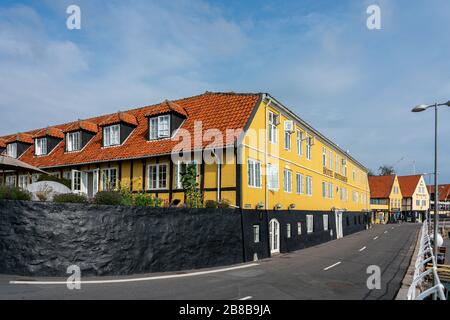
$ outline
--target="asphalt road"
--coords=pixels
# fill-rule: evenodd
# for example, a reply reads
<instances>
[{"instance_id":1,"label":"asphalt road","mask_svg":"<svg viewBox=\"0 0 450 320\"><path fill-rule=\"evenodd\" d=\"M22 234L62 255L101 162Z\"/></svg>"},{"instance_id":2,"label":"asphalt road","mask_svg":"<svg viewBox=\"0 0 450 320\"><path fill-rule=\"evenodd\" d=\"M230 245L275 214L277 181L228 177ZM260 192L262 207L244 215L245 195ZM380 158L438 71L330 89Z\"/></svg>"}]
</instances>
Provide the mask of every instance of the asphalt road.
<instances>
[{"instance_id":1,"label":"asphalt road","mask_svg":"<svg viewBox=\"0 0 450 320\"><path fill-rule=\"evenodd\" d=\"M110 283L81 283L81 290L68 290L65 283L55 284L10 284L13 280L64 281L66 280L49 278L28 279L0 274L0 299L226 299L350 299L354 300L371 299L394 299L411 259L420 226L419 224L402 224L398 225L377 225L370 229L325 244L259 261L255 264L242 264L231 270L221 268L197 270L186 272L150 274L125 277L82 278L82 281L126 280L130 282ZM381 289L368 290L366 283L368 277L367 266L376 265L381 268ZM200 271L213 273L195 274ZM135 278L142 278L134 282Z\"/></svg>"}]
</instances>

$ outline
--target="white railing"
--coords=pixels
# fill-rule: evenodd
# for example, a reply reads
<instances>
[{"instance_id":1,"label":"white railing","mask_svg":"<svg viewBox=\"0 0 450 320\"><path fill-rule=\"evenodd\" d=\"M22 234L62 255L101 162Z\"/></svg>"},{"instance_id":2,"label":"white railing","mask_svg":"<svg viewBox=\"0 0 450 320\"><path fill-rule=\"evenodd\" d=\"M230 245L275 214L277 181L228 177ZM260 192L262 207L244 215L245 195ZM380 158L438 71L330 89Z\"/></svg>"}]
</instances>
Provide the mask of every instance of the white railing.
<instances>
[{"instance_id":1,"label":"white railing","mask_svg":"<svg viewBox=\"0 0 450 320\"><path fill-rule=\"evenodd\" d=\"M435 258L431 241L428 231L427 221L425 220L422 227L419 246L419 250L416 261L415 266L414 278L408 291L407 298L409 300L422 300L431 295L436 295L441 300L446 300L444 292L444 286L442 285L438 276L436 259ZM431 275L431 273L435 280L435 285L416 296L417 289L422 287L424 278ZM426 266L428 263L432 263L432 267L427 270Z\"/></svg>"}]
</instances>

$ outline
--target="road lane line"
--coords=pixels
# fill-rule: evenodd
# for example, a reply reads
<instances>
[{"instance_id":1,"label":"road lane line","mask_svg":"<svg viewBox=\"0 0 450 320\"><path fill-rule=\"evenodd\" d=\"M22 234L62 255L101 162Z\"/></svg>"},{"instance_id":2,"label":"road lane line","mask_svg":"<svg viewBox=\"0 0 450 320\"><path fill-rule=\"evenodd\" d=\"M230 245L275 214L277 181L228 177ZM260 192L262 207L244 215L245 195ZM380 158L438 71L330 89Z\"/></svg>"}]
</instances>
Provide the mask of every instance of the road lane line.
<instances>
[{"instance_id":1,"label":"road lane line","mask_svg":"<svg viewBox=\"0 0 450 320\"><path fill-rule=\"evenodd\" d=\"M325 271L326 271L342 263L340 262L342 261L340 261L336 263L323 269Z\"/></svg>"},{"instance_id":2,"label":"road lane line","mask_svg":"<svg viewBox=\"0 0 450 320\"><path fill-rule=\"evenodd\" d=\"M384 234L388 233L387 229L385 232L384 230Z\"/></svg>"},{"instance_id":3,"label":"road lane line","mask_svg":"<svg viewBox=\"0 0 450 320\"><path fill-rule=\"evenodd\" d=\"M377 236L372 239L374 240L378 239L378 236Z\"/></svg>"},{"instance_id":4,"label":"road lane line","mask_svg":"<svg viewBox=\"0 0 450 320\"><path fill-rule=\"evenodd\" d=\"M252 298L252 296L248 296L244 297L237 300L248 300Z\"/></svg>"},{"instance_id":5,"label":"road lane line","mask_svg":"<svg viewBox=\"0 0 450 320\"><path fill-rule=\"evenodd\" d=\"M260 265L259 263L253 263L245 265L212 270L195 272L191 273L170 275L159 276L138 278L118 279L104 280L89 280L83 281L71 282L69 283L92 284L120 283L146 281L168 279L176 278L189 277L210 274L241 269L252 267ZM23 284L46 285L66 285L68 281L25 281L18 280L14 281L10 281L9 284Z\"/></svg>"},{"instance_id":6,"label":"road lane line","mask_svg":"<svg viewBox=\"0 0 450 320\"><path fill-rule=\"evenodd\" d=\"M361 252L366 249L366 246L363 247L357 251Z\"/></svg>"}]
</instances>

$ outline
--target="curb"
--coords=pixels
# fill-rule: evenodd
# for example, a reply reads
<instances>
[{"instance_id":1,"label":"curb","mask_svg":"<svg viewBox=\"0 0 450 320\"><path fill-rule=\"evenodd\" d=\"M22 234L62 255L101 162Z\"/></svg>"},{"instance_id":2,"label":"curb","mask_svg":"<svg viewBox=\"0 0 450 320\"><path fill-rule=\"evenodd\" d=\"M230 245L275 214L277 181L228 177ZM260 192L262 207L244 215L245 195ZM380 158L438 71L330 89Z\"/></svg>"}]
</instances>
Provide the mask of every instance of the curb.
<instances>
[{"instance_id":1,"label":"curb","mask_svg":"<svg viewBox=\"0 0 450 320\"><path fill-rule=\"evenodd\" d=\"M415 266L415 264L417 260L418 250L419 252L420 239L422 231L420 229L417 235L417 237L414 251L411 260L410 264L408 268L402 281L401 286L395 298L395 300L408 300L407 297L408 291L411 285L414 278ZM419 289L416 289L418 294L420 293Z\"/></svg>"}]
</instances>

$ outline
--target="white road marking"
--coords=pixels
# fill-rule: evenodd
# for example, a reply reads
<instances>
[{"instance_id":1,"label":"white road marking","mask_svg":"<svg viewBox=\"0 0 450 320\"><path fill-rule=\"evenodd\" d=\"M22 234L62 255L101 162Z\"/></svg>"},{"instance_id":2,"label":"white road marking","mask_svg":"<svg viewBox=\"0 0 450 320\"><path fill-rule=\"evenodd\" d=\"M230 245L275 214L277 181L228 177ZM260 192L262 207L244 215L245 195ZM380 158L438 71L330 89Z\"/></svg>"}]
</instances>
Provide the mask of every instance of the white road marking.
<instances>
[{"instance_id":1,"label":"white road marking","mask_svg":"<svg viewBox=\"0 0 450 320\"><path fill-rule=\"evenodd\" d=\"M252 296L248 296L244 297L237 300L248 300L252 298Z\"/></svg>"},{"instance_id":2,"label":"white road marking","mask_svg":"<svg viewBox=\"0 0 450 320\"><path fill-rule=\"evenodd\" d=\"M395 228L393 227L390 229L393 230Z\"/></svg>"},{"instance_id":3,"label":"white road marking","mask_svg":"<svg viewBox=\"0 0 450 320\"><path fill-rule=\"evenodd\" d=\"M384 234L388 233L387 229L385 232L384 230Z\"/></svg>"},{"instance_id":4,"label":"white road marking","mask_svg":"<svg viewBox=\"0 0 450 320\"><path fill-rule=\"evenodd\" d=\"M378 236L377 236L372 239L374 240L378 239Z\"/></svg>"},{"instance_id":5,"label":"white road marking","mask_svg":"<svg viewBox=\"0 0 450 320\"><path fill-rule=\"evenodd\" d=\"M325 271L326 271L342 263L340 261L336 263L323 269Z\"/></svg>"},{"instance_id":6,"label":"white road marking","mask_svg":"<svg viewBox=\"0 0 450 320\"><path fill-rule=\"evenodd\" d=\"M122 279L100 280L90 280L75 282L82 284L95 284L118 283L124 283L131 282L146 281L168 279L176 278L189 277L203 275L216 273L229 271L247 268L257 266L260 264L258 263L252 263L250 264L212 270L195 272L191 273L182 274L168 275L149 277L135 278ZM65 285L68 283L65 281L25 281L17 280L15 281L10 281L9 284L23 284L46 285Z\"/></svg>"},{"instance_id":7,"label":"white road marking","mask_svg":"<svg viewBox=\"0 0 450 320\"><path fill-rule=\"evenodd\" d=\"M366 246L363 247L357 251L361 252L366 249Z\"/></svg>"}]
</instances>

